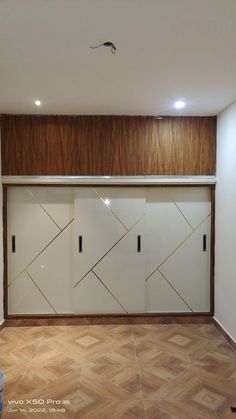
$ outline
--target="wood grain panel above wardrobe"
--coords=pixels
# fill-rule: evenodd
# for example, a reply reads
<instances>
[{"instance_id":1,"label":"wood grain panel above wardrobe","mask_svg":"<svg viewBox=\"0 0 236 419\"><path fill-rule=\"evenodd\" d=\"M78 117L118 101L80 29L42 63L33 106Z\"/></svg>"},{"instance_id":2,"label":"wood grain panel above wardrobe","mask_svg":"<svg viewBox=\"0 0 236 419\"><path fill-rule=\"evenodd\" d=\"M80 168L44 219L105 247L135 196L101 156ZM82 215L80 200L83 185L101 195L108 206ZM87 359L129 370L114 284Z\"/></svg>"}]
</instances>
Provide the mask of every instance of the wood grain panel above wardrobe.
<instances>
[{"instance_id":1,"label":"wood grain panel above wardrobe","mask_svg":"<svg viewBox=\"0 0 236 419\"><path fill-rule=\"evenodd\" d=\"M147 160L147 175L153 175L157 173L160 175L215 175L216 149L216 119L211 117L166 117L161 120L152 119L150 130L150 135L147 140L148 159Z\"/></svg>"},{"instance_id":2,"label":"wood grain panel above wardrobe","mask_svg":"<svg viewBox=\"0 0 236 419\"><path fill-rule=\"evenodd\" d=\"M216 117L164 117L160 120L153 117L119 116L28 116L2 115L1 120L2 154L2 175L82 175L86 176L99 175L188 175L215 175L216 146Z\"/></svg>"},{"instance_id":3,"label":"wood grain panel above wardrobe","mask_svg":"<svg viewBox=\"0 0 236 419\"><path fill-rule=\"evenodd\" d=\"M94 116L89 117L79 117L73 118L73 132L74 144L73 149L74 155L73 174L97 176L101 175L139 175L145 172L146 149L145 122L142 117L131 117Z\"/></svg>"},{"instance_id":4,"label":"wood grain panel above wardrobe","mask_svg":"<svg viewBox=\"0 0 236 419\"><path fill-rule=\"evenodd\" d=\"M61 116L58 122L52 117L10 116L2 116L1 121L2 149L2 174L9 175L53 175L68 174L73 170L72 166L73 162L73 137L72 124L70 118Z\"/></svg>"}]
</instances>

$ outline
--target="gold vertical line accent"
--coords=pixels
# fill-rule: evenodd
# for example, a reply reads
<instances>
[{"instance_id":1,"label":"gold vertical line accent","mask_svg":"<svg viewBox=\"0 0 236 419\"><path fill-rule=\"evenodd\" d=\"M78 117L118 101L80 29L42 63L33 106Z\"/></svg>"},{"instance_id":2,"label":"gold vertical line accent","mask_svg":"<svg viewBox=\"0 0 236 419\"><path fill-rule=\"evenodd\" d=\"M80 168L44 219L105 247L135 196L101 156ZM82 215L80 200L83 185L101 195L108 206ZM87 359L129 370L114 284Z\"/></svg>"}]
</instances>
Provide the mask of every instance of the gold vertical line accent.
<instances>
[{"instance_id":1,"label":"gold vertical line accent","mask_svg":"<svg viewBox=\"0 0 236 419\"><path fill-rule=\"evenodd\" d=\"M17 275L10 283L9 281L8 287L10 287L19 277L22 273L26 271L26 270L41 254L56 240L58 236L60 236L69 225L74 221L74 216L73 219L61 230L60 231L43 249L31 260L29 264L27 264L21 272L17 274Z\"/></svg>"},{"instance_id":2,"label":"gold vertical line accent","mask_svg":"<svg viewBox=\"0 0 236 419\"><path fill-rule=\"evenodd\" d=\"M189 305L179 292L177 290L165 276L158 268L158 271L161 275L167 282L179 297L191 311L191 312L195 312L194 311Z\"/></svg>"},{"instance_id":3,"label":"gold vertical line accent","mask_svg":"<svg viewBox=\"0 0 236 419\"><path fill-rule=\"evenodd\" d=\"M40 207L47 215L59 229L61 231L62 231L61 227L60 227L48 212L43 205L39 202L37 198L30 189L27 189L27 191L35 201Z\"/></svg>"},{"instance_id":4,"label":"gold vertical line accent","mask_svg":"<svg viewBox=\"0 0 236 419\"><path fill-rule=\"evenodd\" d=\"M186 241L195 233L198 228L200 228L203 223L209 218L211 214L209 214L192 232L188 235L185 238L168 256L157 266L145 280L146 282L153 274L154 273L171 257L184 243Z\"/></svg>"},{"instance_id":5,"label":"gold vertical line accent","mask_svg":"<svg viewBox=\"0 0 236 419\"><path fill-rule=\"evenodd\" d=\"M57 312L53 306L44 294L40 288L29 273L27 272L29 271L25 270L26 273L31 280L39 291L46 301L56 314L57 314Z\"/></svg>"},{"instance_id":6,"label":"gold vertical line accent","mask_svg":"<svg viewBox=\"0 0 236 419\"><path fill-rule=\"evenodd\" d=\"M103 203L106 207L107 208L110 210L113 215L120 223L126 230L127 232L128 230L128 228L126 226L116 214L112 208L110 206L106 205L105 201L104 200L99 194L96 190L95 188L91 188Z\"/></svg>"},{"instance_id":7,"label":"gold vertical line accent","mask_svg":"<svg viewBox=\"0 0 236 419\"><path fill-rule=\"evenodd\" d=\"M103 286L110 294L116 301L126 313L127 315L128 313L128 312L125 308L119 301L115 296L103 282L101 278L97 275L95 271L92 270L91 272L93 273Z\"/></svg>"},{"instance_id":8,"label":"gold vertical line accent","mask_svg":"<svg viewBox=\"0 0 236 419\"><path fill-rule=\"evenodd\" d=\"M91 267L83 276L73 287L74 288L86 277L88 273L92 271L101 261L120 241L138 224L145 215L144 213L134 224L129 230L125 232L122 236L107 252Z\"/></svg>"}]
</instances>

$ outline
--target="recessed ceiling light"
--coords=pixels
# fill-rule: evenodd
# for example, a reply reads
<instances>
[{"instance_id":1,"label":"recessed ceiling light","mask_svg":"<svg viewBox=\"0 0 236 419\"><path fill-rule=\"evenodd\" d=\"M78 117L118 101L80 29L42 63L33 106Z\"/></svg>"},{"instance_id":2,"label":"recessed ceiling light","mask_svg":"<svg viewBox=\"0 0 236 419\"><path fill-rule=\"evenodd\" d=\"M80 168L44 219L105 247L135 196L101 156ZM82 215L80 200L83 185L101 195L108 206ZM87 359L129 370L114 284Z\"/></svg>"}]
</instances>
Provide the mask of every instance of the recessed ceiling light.
<instances>
[{"instance_id":1,"label":"recessed ceiling light","mask_svg":"<svg viewBox=\"0 0 236 419\"><path fill-rule=\"evenodd\" d=\"M183 100L179 100L175 102L174 105L176 109L183 109L181 108L185 107L186 104L185 103Z\"/></svg>"},{"instance_id":2,"label":"recessed ceiling light","mask_svg":"<svg viewBox=\"0 0 236 419\"><path fill-rule=\"evenodd\" d=\"M35 100L35 102L34 102L36 106L41 106L41 101L39 100Z\"/></svg>"}]
</instances>

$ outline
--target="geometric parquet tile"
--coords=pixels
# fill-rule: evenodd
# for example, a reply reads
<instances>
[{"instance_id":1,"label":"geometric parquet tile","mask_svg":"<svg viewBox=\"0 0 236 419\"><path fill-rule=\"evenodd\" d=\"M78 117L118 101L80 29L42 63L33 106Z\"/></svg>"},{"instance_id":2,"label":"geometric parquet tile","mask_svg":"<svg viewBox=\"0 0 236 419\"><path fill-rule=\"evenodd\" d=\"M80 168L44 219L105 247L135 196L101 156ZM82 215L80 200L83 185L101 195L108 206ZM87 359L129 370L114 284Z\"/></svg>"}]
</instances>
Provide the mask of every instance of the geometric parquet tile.
<instances>
[{"instance_id":1,"label":"geometric parquet tile","mask_svg":"<svg viewBox=\"0 0 236 419\"><path fill-rule=\"evenodd\" d=\"M0 333L0 368L5 372L6 380L4 395L4 412L2 418L47 418L75 419L79 418L96 419L208 419L236 419L236 414L230 412L230 406L236 405L236 352L212 324L197 325L177 325L66 326L5 328ZM26 402L32 399L38 399L45 404L32 405ZM23 400L21 405L8 404L12 400ZM42 409L37 413L32 409Z\"/></svg>"}]
</instances>

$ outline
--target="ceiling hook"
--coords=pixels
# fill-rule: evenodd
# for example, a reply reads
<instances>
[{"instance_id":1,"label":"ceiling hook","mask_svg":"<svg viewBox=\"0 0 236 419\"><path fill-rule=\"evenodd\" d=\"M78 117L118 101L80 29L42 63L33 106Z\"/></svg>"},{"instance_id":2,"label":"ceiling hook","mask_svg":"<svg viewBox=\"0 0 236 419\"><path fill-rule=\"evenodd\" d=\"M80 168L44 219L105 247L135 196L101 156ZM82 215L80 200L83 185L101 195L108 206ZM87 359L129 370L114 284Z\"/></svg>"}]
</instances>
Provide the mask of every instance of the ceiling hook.
<instances>
[{"instance_id":1,"label":"ceiling hook","mask_svg":"<svg viewBox=\"0 0 236 419\"><path fill-rule=\"evenodd\" d=\"M114 45L115 44L109 41L106 42L102 43L96 46L90 46L91 49L94 49L99 48L103 46L105 47L109 47L110 48L113 55L116 54L117 50L116 46Z\"/></svg>"}]
</instances>

